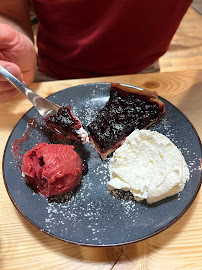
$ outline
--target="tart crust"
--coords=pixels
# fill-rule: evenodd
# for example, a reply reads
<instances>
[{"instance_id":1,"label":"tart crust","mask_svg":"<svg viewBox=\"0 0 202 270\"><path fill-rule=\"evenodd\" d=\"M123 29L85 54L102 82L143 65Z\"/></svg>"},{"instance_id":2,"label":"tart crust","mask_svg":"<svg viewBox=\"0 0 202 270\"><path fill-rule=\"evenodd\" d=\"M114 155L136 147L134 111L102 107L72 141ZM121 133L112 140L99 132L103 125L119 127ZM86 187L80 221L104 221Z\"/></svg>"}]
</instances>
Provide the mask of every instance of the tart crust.
<instances>
[{"instance_id":1,"label":"tart crust","mask_svg":"<svg viewBox=\"0 0 202 270\"><path fill-rule=\"evenodd\" d=\"M165 112L165 105L158 97L158 95L156 91L152 91L145 89L139 90L141 89L135 88L137 87L128 86L118 83L111 83L111 90L114 89L121 90L128 93L140 96L143 96L147 98L149 102L157 103L159 107L160 111L161 109L161 114L164 114Z\"/></svg>"}]
</instances>

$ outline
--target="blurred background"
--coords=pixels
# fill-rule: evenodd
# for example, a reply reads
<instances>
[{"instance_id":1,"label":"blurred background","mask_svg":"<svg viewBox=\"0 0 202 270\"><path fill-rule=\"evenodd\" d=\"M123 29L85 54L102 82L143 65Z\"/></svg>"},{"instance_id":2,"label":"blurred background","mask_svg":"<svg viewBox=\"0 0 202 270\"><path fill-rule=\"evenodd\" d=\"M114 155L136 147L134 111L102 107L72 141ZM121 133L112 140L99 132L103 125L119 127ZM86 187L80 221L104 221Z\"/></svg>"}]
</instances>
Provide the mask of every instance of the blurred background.
<instances>
[{"instance_id":1,"label":"blurred background","mask_svg":"<svg viewBox=\"0 0 202 270\"><path fill-rule=\"evenodd\" d=\"M194 0L191 5L184 17L179 27L172 40L168 51L160 58L160 62L161 72L184 70L202 69L202 0ZM34 35L36 41L37 20L33 11L31 11L31 15Z\"/></svg>"},{"instance_id":2,"label":"blurred background","mask_svg":"<svg viewBox=\"0 0 202 270\"><path fill-rule=\"evenodd\" d=\"M160 60L161 72L168 71L202 69L202 0L194 0L191 6L188 10L183 19L178 29L173 38L168 51L166 53Z\"/></svg>"}]
</instances>

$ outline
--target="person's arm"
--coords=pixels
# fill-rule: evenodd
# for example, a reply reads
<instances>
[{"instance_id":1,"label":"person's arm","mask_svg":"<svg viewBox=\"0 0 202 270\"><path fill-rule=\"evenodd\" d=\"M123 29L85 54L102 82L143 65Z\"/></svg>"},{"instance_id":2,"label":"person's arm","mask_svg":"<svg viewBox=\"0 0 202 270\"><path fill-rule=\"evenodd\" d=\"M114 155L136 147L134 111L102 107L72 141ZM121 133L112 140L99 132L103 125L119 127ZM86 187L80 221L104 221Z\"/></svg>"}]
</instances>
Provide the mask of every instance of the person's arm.
<instances>
[{"instance_id":1,"label":"person's arm","mask_svg":"<svg viewBox=\"0 0 202 270\"><path fill-rule=\"evenodd\" d=\"M30 17L29 0L0 0L0 65L4 67L16 77L23 81L28 85L33 81L36 65L36 52L35 47L33 41L33 37ZM19 93L14 87L1 76L0 77L0 102L5 101L15 96Z\"/></svg>"},{"instance_id":2,"label":"person's arm","mask_svg":"<svg viewBox=\"0 0 202 270\"><path fill-rule=\"evenodd\" d=\"M0 0L0 23L8 24L15 28L17 30L28 36L32 41L33 39L33 35L30 17L30 1L28 0Z\"/></svg>"}]
</instances>

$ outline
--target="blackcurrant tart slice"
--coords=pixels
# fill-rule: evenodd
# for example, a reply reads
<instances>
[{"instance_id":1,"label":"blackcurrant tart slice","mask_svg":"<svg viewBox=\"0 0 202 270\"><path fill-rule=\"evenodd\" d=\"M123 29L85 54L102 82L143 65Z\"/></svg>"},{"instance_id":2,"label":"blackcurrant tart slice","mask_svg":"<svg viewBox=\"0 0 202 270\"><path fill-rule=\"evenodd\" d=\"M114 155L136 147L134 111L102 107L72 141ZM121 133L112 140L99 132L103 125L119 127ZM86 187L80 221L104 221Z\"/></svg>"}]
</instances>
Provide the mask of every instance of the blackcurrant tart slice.
<instances>
[{"instance_id":1,"label":"blackcurrant tart slice","mask_svg":"<svg viewBox=\"0 0 202 270\"><path fill-rule=\"evenodd\" d=\"M95 120L88 125L88 129L90 133L89 138L95 148L99 153L102 159L104 160L115 150L121 145L125 139L133 130L138 129L142 129L146 128L157 121L165 112L165 106L163 102L159 100L156 92L143 89L143 90L121 84L111 83L110 97L108 101L104 107L100 110Z\"/></svg>"},{"instance_id":2,"label":"blackcurrant tart slice","mask_svg":"<svg viewBox=\"0 0 202 270\"><path fill-rule=\"evenodd\" d=\"M56 114L51 115L44 118L46 125L53 131L59 133L68 137L69 139L79 141L83 143L84 144L89 141L88 140L88 135L85 129L82 127L81 122L71 111L71 107L69 106L65 106L67 107L61 107Z\"/></svg>"}]
</instances>

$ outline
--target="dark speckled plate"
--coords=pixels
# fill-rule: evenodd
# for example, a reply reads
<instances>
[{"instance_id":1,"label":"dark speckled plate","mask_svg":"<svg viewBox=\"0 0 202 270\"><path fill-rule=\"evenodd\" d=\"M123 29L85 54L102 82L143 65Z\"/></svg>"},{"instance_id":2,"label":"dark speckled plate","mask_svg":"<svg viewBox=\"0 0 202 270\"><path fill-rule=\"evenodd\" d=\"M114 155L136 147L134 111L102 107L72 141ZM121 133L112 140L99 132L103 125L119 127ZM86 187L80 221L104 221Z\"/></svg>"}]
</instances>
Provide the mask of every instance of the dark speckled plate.
<instances>
[{"instance_id":1,"label":"dark speckled plate","mask_svg":"<svg viewBox=\"0 0 202 270\"><path fill-rule=\"evenodd\" d=\"M114 246L136 242L156 234L167 228L182 216L192 203L197 194L200 187L201 181L200 161L201 157L201 144L198 136L194 128L187 118L175 107L163 98L166 108L166 113L163 119L158 123L154 125L151 129L161 132L173 141L182 152L188 165L191 177L185 188L180 194L151 205L135 202L129 199L113 197L107 190L107 183L109 179L108 166L108 160L104 162L100 159L99 155L93 150L89 144L82 146L77 144L76 149L82 157L87 160L89 169L88 174L84 176L81 184L74 195L67 201L62 203L50 202L40 194L35 194L25 183L25 179L21 176L20 167L22 162L22 158L26 151L30 149L39 142L47 142L51 143L54 139L44 126L43 121L34 107L27 112L17 124L10 136L5 149L3 167L5 183L8 193L13 203L24 217L35 226L44 232L62 240L83 245L96 246ZM110 84L106 83L82 85L63 90L49 97L50 100L62 105L67 105L71 104L73 113L80 118L85 127L93 119L100 108L104 106L109 96Z\"/></svg>"}]
</instances>

